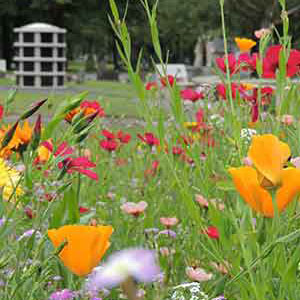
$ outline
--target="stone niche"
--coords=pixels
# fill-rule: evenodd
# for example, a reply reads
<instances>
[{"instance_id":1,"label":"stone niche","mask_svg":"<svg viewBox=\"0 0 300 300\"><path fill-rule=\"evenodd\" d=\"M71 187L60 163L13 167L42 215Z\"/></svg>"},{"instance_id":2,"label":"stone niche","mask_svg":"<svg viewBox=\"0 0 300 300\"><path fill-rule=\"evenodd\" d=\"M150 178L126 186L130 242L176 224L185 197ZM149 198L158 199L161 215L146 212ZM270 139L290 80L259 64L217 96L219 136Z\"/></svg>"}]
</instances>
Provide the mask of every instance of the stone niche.
<instances>
[{"instance_id":1,"label":"stone niche","mask_svg":"<svg viewBox=\"0 0 300 300\"><path fill-rule=\"evenodd\" d=\"M19 27L14 29L15 38L14 47L15 51L14 60L16 68L16 75L17 85L22 88L47 88L49 89L64 88L66 63L66 44L65 39L66 33L66 29L60 28L49 24L41 23L34 23Z\"/></svg>"}]
</instances>

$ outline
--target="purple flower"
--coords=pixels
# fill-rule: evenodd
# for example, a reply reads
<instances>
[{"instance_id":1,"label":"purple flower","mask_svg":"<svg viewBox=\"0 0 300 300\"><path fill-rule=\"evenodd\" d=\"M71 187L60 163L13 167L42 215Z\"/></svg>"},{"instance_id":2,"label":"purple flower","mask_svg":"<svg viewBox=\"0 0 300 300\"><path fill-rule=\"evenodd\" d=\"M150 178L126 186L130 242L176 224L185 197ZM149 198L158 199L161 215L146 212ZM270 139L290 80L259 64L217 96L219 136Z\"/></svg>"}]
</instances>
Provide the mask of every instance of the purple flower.
<instances>
[{"instance_id":1,"label":"purple flower","mask_svg":"<svg viewBox=\"0 0 300 300\"><path fill-rule=\"evenodd\" d=\"M147 235L156 234L160 231L159 230L158 228L146 228L144 231L144 233Z\"/></svg>"},{"instance_id":2,"label":"purple flower","mask_svg":"<svg viewBox=\"0 0 300 300\"><path fill-rule=\"evenodd\" d=\"M66 289L60 291L58 291L51 294L49 300L70 300L74 299L75 295L75 293L70 290Z\"/></svg>"},{"instance_id":3,"label":"purple flower","mask_svg":"<svg viewBox=\"0 0 300 300\"><path fill-rule=\"evenodd\" d=\"M0 227L4 224L6 220L4 216L3 218L0 219Z\"/></svg>"},{"instance_id":4,"label":"purple flower","mask_svg":"<svg viewBox=\"0 0 300 300\"><path fill-rule=\"evenodd\" d=\"M26 231L23 234L17 238L17 241L19 241L27 237L31 237L34 233L36 237L39 238L41 237L41 233L40 232L33 229L31 229Z\"/></svg>"},{"instance_id":5,"label":"purple flower","mask_svg":"<svg viewBox=\"0 0 300 300\"><path fill-rule=\"evenodd\" d=\"M156 277L160 274L160 269L156 262L154 251L133 248L120 251L110 256L106 264L101 267L95 268L91 275L89 276L86 288L93 294L101 289L114 287L120 284L130 277L134 278L137 281L146 283L154 281Z\"/></svg>"},{"instance_id":6,"label":"purple flower","mask_svg":"<svg viewBox=\"0 0 300 300\"><path fill-rule=\"evenodd\" d=\"M226 298L222 295L216 298L211 299L213 300L226 300Z\"/></svg>"}]
</instances>

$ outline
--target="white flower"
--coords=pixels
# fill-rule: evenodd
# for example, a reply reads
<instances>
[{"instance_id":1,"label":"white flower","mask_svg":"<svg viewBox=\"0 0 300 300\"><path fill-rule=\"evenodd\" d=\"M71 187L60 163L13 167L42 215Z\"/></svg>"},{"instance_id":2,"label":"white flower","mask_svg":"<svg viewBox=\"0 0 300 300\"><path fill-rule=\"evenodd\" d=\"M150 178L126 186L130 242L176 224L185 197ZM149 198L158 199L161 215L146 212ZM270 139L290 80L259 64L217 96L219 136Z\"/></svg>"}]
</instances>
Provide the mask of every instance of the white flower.
<instances>
[{"instance_id":1,"label":"white flower","mask_svg":"<svg viewBox=\"0 0 300 300\"><path fill-rule=\"evenodd\" d=\"M256 135L257 134L256 130L248 128L243 128L241 131L241 139L243 139L249 141L251 140L252 136Z\"/></svg>"}]
</instances>

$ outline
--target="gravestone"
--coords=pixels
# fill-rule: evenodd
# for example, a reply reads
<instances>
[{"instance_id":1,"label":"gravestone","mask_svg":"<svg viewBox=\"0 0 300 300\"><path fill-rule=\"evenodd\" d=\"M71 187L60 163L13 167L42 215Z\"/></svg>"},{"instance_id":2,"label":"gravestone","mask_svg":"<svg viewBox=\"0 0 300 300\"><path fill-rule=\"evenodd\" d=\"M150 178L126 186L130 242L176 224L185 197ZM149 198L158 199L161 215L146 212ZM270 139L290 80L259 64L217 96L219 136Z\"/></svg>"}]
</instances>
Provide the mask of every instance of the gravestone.
<instances>
[{"instance_id":1,"label":"gravestone","mask_svg":"<svg viewBox=\"0 0 300 300\"><path fill-rule=\"evenodd\" d=\"M223 57L225 54L223 38L216 38L209 42L207 42L207 66L210 67L214 66L215 62L215 59L218 57ZM234 52L235 50L234 44L230 42L228 42L228 53Z\"/></svg>"},{"instance_id":2,"label":"gravestone","mask_svg":"<svg viewBox=\"0 0 300 300\"><path fill-rule=\"evenodd\" d=\"M188 82L189 80L187 69L185 65L183 64L168 64L166 67L166 74L174 76L179 84L183 84ZM157 64L156 67L158 74L163 77L164 72L163 71L163 67L161 64Z\"/></svg>"},{"instance_id":3,"label":"gravestone","mask_svg":"<svg viewBox=\"0 0 300 300\"><path fill-rule=\"evenodd\" d=\"M5 73L7 70L6 60L2 59L0 59L0 72L1 72Z\"/></svg>"}]
</instances>

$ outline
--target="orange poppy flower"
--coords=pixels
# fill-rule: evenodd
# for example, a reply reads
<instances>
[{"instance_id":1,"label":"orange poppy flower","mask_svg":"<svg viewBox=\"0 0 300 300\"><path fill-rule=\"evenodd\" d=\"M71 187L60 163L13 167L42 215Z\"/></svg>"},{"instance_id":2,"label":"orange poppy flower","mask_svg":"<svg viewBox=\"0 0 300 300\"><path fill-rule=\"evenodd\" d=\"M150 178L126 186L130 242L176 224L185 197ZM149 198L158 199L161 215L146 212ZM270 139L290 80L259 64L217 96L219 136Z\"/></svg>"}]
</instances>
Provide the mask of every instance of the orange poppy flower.
<instances>
[{"instance_id":1,"label":"orange poppy flower","mask_svg":"<svg viewBox=\"0 0 300 300\"><path fill-rule=\"evenodd\" d=\"M78 114L79 112L80 114L80 108L76 108L74 109L68 113L66 115L64 118L68 123L71 123L74 116Z\"/></svg>"},{"instance_id":2,"label":"orange poppy flower","mask_svg":"<svg viewBox=\"0 0 300 300\"><path fill-rule=\"evenodd\" d=\"M113 231L112 226L98 226L76 225L67 225L57 229L48 230L48 235L56 249L65 241L68 242L60 253L59 256L63 263L70 271L79 276L84 276L90 273L99 263L104 254L110 245L109 239Z\"/></svg>"},{"instance_id":3,"label":"orange poppy flower","mask_svg":"<svg viewBox=\"0 0 300 300\"><path fill-rule=\"evenodd\" d=\"M30 126L27 120L24 123L23 127L21 127L18 123L18 125L14 134L12 138L8 144L5 148L12 150L16 152L19 152L25 149L30 142L32 138L33 128L31 127ZM9 127L7 130L8 130L11 128Z\"/></svg>"},{"instance_id":4,"label":"orange poppy flower","mask_svg":"<svg viewBox=\"0 0 300 300\"><path fill-rule=\"evenodd\" d=\"M236 43L241 52L247 52L251 50L256 44L256 42L255 41L251 39L243 38L236 37L235 40Z\"/></svg>"},{"instance_id":5,"label":"orange poppy flower","mask_svg":"<svg viewBox=\"0 0 300 300\"><path fill-rule=\"evenodd\" d=\"M229 171L233 178L234 183L241 197L257 212L261 213L267 217L274 217L274 208L271 194L269 193L268 189L277 188L275 199L278 212L282 212L286 207L294 198L300 190L300 169L292 168L284 168L284 166L290 156L290 149L288 145L282 142L275 136L270 134L254 136L247 156L253 161L253 167L248 166L236 168L230 168Z\"/></svg>"}]
</instances>

